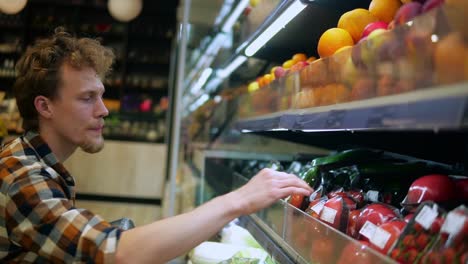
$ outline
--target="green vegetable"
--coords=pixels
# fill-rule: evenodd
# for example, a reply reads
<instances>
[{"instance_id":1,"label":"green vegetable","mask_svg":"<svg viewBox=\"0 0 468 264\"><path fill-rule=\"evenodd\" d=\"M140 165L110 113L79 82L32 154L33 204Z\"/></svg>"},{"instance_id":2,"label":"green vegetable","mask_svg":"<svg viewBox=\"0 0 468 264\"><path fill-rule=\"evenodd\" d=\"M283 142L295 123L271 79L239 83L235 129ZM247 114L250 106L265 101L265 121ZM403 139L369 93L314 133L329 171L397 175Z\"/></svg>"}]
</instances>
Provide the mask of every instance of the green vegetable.
<instances>
[{"instance_id":1,"label":"green vegetable","mask_svg":"<svg viewBox=\"0 0 468 264\"><path fill-rule=\"evenodd\" d=\"M377 160L382 158L384 152L380 150L368 149L352 149L348 150L342 151L341 152L323 157L315 158L310 165L315 166L323 166L340 167L350 165L367 161L372 160Z\"/></svg>"},{"instance_id":2,"label":"green vegetable","mask_svg":"<svg viewBox=\"0 0 468 264\"><path fill-rule=\"evenodd\" d=\"M319 173L320 171L318 166L314 166L316 167L310 167L306 170L302 172L299 176L300 178L306 182L313 188L314 188L319 179Z\"/></svg>"},{"instance_id":3,"label":"green vegetable","mask_svg":"<svg viewBox=\"0 0 468 264\"><path fill-rule=\"evenodd\" d=\"M241 246L257 248L262 249L262 247L249 232L245 229L237 225L231 225L231 226L224 228L221 232L221 242L227 244L231 244Z\"/></svg>"}]
</instances>

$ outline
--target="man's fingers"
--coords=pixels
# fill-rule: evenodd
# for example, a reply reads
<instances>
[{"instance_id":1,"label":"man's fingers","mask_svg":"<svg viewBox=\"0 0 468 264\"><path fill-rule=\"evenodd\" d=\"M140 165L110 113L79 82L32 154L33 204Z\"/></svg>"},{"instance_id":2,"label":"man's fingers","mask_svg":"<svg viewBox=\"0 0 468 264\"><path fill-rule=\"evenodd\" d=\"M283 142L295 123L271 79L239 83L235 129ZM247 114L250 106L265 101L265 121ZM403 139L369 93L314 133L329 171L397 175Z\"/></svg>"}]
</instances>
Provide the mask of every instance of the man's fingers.
<instances>
[{"instance_id":1,"label":"man's fingers","mask_svg":"<svg viewBox=\"0 0 468 264\"><path fill-rule=\"evenodd\" d=\"M279 194L281 198L283 198L293 194L304 195L304 196L308 196L312 193L308 190L303 188L294 187L290 186L292 187L288 187L281 189Z\"/></svg>"},{"instance_id":2,"label":"man's fingers","mask_svg":"<svg viewBox=\"0 0 468 264\"><path fill-rule=\"evenodd\" d=\"M312 188L304 181L294 176L293 178L285 178L280 180L281 187L287 187L291 186L294 187L298 187L303 188L307 190L312 191Z\"/></svg>"}]
</instances>

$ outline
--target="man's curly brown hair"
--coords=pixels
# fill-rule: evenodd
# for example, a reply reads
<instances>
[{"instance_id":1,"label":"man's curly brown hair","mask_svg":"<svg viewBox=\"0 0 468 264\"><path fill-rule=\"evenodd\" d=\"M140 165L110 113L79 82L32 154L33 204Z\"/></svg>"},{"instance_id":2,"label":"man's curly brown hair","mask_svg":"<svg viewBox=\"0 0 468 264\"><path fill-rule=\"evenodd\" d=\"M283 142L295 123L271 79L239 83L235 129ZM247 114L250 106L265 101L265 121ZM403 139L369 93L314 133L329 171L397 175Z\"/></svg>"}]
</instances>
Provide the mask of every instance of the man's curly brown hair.
<instances>
[{"instance_id":1,"label":"man's curly brown hair","mask_svg":"<svg viewBox=\"0 0 468 264\"><path fill-rule=\"evenodd\" d=\"M112 50L106 47L102 46L98 40L89 38L77 38L66 32L62 27L55 29L54 35L49 38L37 40L31 48L30 46L16 64L16 70L18 74L13 90L17 102L18 108L23 119L23 129L28 130L38 130L39 128L37 111L34 105L35 98L40 95L53 99L57 98L61 81L61 68L65 63L77 69L91 67L102 79L110 72L115 56Z\"/></svg>"}]
</instances>

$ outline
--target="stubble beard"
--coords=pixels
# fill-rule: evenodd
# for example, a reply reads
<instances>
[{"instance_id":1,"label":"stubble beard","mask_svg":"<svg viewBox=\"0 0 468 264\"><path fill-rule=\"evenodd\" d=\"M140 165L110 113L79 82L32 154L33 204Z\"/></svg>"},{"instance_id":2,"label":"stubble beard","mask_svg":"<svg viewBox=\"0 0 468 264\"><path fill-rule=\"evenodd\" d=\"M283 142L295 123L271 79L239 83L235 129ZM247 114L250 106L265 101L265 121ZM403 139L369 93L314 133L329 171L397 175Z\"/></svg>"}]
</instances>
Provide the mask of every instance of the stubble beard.
<instances>
[{"instance_id":1,"label":"stubble beard","mask_svg":"<svg viewBox=\"0 0 468 264\"><path fill-rule=\"evenodd\" d=\"M80 145L80 147L84 152L89 153L96 153L100 151L104 148L104 140L102 136L99 137L101 138L97 141L89 140Z\"/></svg>"}]
</instances>

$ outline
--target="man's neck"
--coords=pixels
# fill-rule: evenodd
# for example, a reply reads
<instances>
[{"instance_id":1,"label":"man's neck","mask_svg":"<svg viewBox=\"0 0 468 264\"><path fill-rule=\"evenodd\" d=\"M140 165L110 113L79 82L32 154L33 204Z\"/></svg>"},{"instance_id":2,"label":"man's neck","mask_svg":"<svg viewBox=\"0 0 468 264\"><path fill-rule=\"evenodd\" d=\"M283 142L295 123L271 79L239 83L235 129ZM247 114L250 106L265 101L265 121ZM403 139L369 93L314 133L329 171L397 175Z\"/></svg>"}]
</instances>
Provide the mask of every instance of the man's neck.
<instances>
[{"instance_id":1,"label":"man's neck","mask_svg":"<svg viewBox=\"0 0 468 264\"><path fill-rule=\"evenodd\" d=\"M59 135L57 134L55 130L50 130L47 126L39 128L39 134L47 144L53 153L56 157L58 161L62 163L68 159L73 153L76 150L77 146L66 141Z\"/></svg>"}]
</instances>

